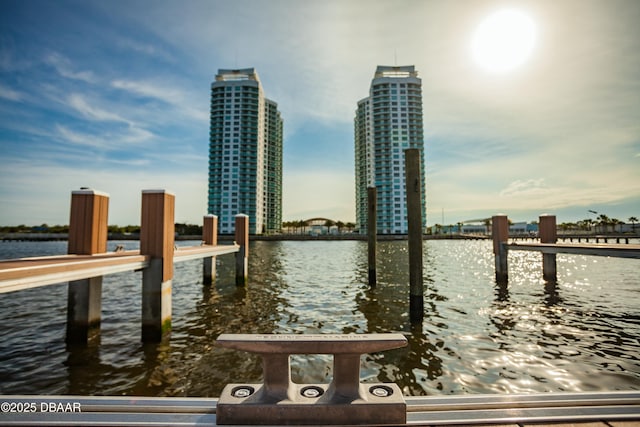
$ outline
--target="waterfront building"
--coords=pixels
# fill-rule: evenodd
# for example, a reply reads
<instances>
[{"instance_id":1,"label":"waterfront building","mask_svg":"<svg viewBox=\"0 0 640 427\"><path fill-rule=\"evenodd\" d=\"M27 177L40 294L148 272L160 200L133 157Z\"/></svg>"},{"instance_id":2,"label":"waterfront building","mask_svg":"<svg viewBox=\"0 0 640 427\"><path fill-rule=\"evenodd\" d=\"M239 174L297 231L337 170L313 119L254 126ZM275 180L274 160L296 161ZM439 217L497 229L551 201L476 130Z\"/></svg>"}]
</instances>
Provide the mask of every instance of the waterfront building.
<instances>
[{"instance_id":1,"label":"waterfront building","mask_svg":"<svg viewBox=\"0 0 640 427\"><path fill-rule=\"evenodd\" d=\"M369 96L358 102L354 122L356 193L356 223L361 233L365 233L367 228L367 188L376 186L377 190L377 229L379 234L407 234L408 230L406 207L404 150L411 148L420 149L422 194L421 203L423 230L426 226L424 149L421 80L414 66L378 66L371 84Z\"/></svg>"},{"instance_id":2,"label":"waterfront building","mask_svg":"<svg viewBox=\"0 0 640 427\"><path fill-rule=\"evenodd\" d=\"M268 99L265 100L266 110L266 114L265 123L266 127L265 144L265 168L265 228L267 232L273 232L280 231L282 227L282 180L283 146L283 120L275 102Z\"/></svg>"},{"instance_id":3,"label":"waterfront building","mask_svg":"<svg viewBox=\"0 0 640 427\"><path fill-rule=\"evenodd\" d=\"M219 234L230 234L234 232L235 214L242 213L250 217L250 235L274 232L281 230L282 208L282 166L283 122L276 103L265 98L258 75L254 68L232 70L220 68L211 87L210 138L209 157L208 213L218 215Z\"/></svg>"}]
</instances>

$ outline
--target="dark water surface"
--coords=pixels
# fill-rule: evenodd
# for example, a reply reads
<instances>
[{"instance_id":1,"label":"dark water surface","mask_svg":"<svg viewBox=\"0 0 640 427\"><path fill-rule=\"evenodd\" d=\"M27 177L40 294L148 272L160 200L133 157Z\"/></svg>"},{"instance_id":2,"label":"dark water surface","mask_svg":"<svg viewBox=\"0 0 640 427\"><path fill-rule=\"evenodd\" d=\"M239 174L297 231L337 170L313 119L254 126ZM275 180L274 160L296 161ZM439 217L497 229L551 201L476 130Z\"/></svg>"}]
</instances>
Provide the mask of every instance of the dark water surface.
<instances>
[{"instance_id":1,"label":"dark water surface","mask_svg":"<svg viewBox=\"0 0 640 427\"><path fill-rule=\"evenodd\" d=\"M102 325L99 337L86 348L66 348L65 340L67 285L63 284L0 295L0 394L161 395L218 396L227 382L260 382L260 360L244 353L218 348L214 343L219 333L360 333L401 332L409 339L408 347L362 357L361 376L363 381L395 381L407 395L483 393L518 393L560 391L640 390L640 260L558 254L558 284L549 286L542 279L540 253L510 252L508 287L495 285L491 241L425 241L425 317L423 325L411 327L408 316L408 256L405 242L378 242L378 286L371 290L367 285L367 242L351 241L251 242L248 287L235 287L233 255L218 257L218 278L212 287L203 287L200 260L176 264L173 285L173 329L169 340L161 344L140 343L141 272L109 275L103 280ZM298 383L330 382L332 356L296 356L292 358L292 377ZM66 253L66 242L0 243L0 258ZM110 251L119 243L135 248L138 242L109 242Z\"/></svg>"}]
</instances>

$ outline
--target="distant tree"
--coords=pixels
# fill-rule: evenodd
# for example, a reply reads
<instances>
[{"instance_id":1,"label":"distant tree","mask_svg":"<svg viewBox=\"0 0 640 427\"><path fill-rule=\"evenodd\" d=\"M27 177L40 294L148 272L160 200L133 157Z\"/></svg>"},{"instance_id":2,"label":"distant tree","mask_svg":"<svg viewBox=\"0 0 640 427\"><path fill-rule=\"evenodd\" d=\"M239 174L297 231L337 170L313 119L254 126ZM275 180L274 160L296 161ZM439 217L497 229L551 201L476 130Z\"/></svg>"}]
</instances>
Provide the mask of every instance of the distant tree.
<instances>
[{"instance_id":1,"label":"distant tree","mask_svg":"<svg viewBox=\"0 0 640 427\"><path fill-rule=\"evenodd\" d=\"M338 233L340 234L342 233L342 229L345 227L345 223L341 221L338 221L334 224L336 225L338 229Z\"/></svg>"},{"instance_id":2,"label":"distant tree","mask_svg":"<svg viewBox=\"0 0 640 427\"><path fill-rule=\"evenodd\" d=\"M202 235L202 226L198 225L183 223L175 223L175 232L181 235Z\"/></svg>"},{"instance_id":3,"label":"distant tree","mask_svg":"<svg viewBox=\"0 0 640 427\"><path fill-rule=\"evenodd\" d=\"M123 232L132 233L140 233L140 226L134 225L128 225L122 228Z\"/></svg>"},{"instance_id":4,"label":"distant tree","mask_svg":"<svg viewBox=\"0 0 640 427\"><path fill-rule=\"evenodd\" d=\"M635 232L635 226L638 221L638 218L634 216L628 218L628 221L632 223L632 231Z\"/></svg>"},{"instance_id":5,"label":"distant tree","mask_svg":"<svg viewBox=\"0 0 640 427\"><path fill-rule=\"evenodd\" d=\"M625 223L619 219L613 218L610 220L611 230L613 232L617 231L616 230L616 226Z\"/></svg>"},{"instance_id":6,"label":"distant tree","mask_svg":"<svg viewBox=\"0 0 640 427\"><path fill-rule=\"evenodd\" d=\"M587 230L591 230L592 226L594 225L594 221L592 219L588 218L577 222L577 226L582 229Z\"/></svg>"},{"instance_id":7,"label":"distant tree","mask_svg":"<svg viewBox=\"0 0 640 427\"><path fill-rule=\"evenodd\" d=\"M49 227L49 231L52 233L68 233L69 231L69 226L67 225L55 225Z\"/></svg>"}]
</instances>

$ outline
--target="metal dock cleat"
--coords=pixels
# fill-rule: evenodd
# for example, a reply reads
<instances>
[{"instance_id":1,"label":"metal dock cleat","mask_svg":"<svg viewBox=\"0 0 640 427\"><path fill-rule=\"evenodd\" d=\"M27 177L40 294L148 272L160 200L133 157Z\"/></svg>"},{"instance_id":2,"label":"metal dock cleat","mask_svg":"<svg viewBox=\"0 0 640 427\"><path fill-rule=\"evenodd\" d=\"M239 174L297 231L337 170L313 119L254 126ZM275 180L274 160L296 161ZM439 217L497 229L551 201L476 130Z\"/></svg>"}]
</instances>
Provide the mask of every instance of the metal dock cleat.
<instances>
[{"instance_id":1,"label":"metal dock cleat","mask_svg":"<svg viewBox=\"0 0 640 427\"><path fill-rule=\"evenodd\" d=\"M311 424L406 424L406 404L401 391L396 384L360 383L360 355L407 346L407 339L401 334L380 334L358 335L344 334L287 335L221 334L216 343L223 347L259 354L263 360L263 372L264 382L260 384L229 384L224 388L217 404L216 413L217 424L250 424L273 425ZM333 379L330 384L296 384L291 381L290 358L291 354L332 354L334 358Z\"/></svg>"}]
</instances>

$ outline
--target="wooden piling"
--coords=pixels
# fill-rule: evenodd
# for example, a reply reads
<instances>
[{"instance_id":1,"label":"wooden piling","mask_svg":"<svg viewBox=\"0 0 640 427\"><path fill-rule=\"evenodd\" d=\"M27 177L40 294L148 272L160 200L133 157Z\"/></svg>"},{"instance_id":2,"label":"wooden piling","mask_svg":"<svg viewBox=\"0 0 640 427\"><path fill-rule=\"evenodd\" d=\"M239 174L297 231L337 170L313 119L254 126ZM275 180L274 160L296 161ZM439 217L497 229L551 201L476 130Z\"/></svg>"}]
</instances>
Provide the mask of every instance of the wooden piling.
<instances>
[{"instance_id":1,"label":"wooden piling","mask_svg":"<svg viewBox=\"0 0 640 427\"><path fill-rule=\"evenodd\" d=\"M505 246L508 240L509 228L507 215L496 215L492 217L492 227L493 249L495 257L495 272L496 282L499 284L506 284L508 281L508 267L507 262L508 252Z\"/></svg>"},{"instance_id":2,"label":"wooden piling","mask_svg":"<svg viewBox=\"0 0 640 427\"><path fill-rule=\"evenodd\" d=\"M143 270L142 305L142 341L147 342L159 342L171 328L171 301L175 230L175 195L165 190L143 190L142 195L142 206L140 240L140 253L151 257L149 267Z\"/></svg>"},{"instance_id":3,"label":"wooden piling","mask_svg":"<svg viewBox=\"0 0 640 427\"><path fill-rule=\"evenodd\" d=\"M539 229L540 243L548 243L553 244L557 243L557 236L556 219L555 215L545 215L547 214L539 216ZM556 254L548 254L542 253L543 279L549 282L557 282L557 271Z\"/></svg>"},{"instance_id":4,"label":"wooden piling","mask_svg":"<svg viewBox=\"0 0 640 427\"><path fill-rule=\"evenodd\" d=\"M239 250L236 254L236 286L246 286L248 279L248 266L249 244L249 216L242 214L238 214L235 218L235 242L240 246Z\"/></svg>"},{"instance_id":5,"label":"wooden piling","mask_svg":"<svg viewBox=\"0 0 640 427\"><path fill-rule=\"evenodd\" d=\"M72 191L68 245L68 254L83 255L92 255L106 252L107 245L108 211L109 198L108 194L93 190ZM99 330L101 319L101 300L102 276L68 282L67 320L66 337L67 343L87 343L91 334Z\"/></svg>"},{"instance_id":6,"label":"wooden piling","mask_svg":"<svg viewBox=\"0 0 640 427\"><path fill-rule=\"evenodd\" d=\"M205 215L203 222L203 230L202 239L204 245L210 245L214 246L217 245L217 239L218 217L214 215ZM207 257L203 259L203 285L210 285L214 282L216 274L216 257Z\"/></svg>"},{"instance_id":7,"label":"wooden piling","mask_svg":"<svg viewBox=\"0 0 640 427\"><path fill-rule=\"evenodd\" d=\"M424 316L423 256L423 238L421 204L421 178L420 155L419 149L408 149L404 151L405 155L405 182L408 224L409 262L410 278L410 321L413 323L422 321Z\"/></svg>"},{"instance_id":8,"label":"wooden piling","mask_svg":"<svg viewBox=\"0 0 640 427\"><path fill-rule=\"evenodd\" d=\"M368 187L367 192L368 209L367 222L368 248L368 282L370 286L376 286L377 280L376 264L377 242L377 191L376 187Z\"/></svg>"}]
</instances>

